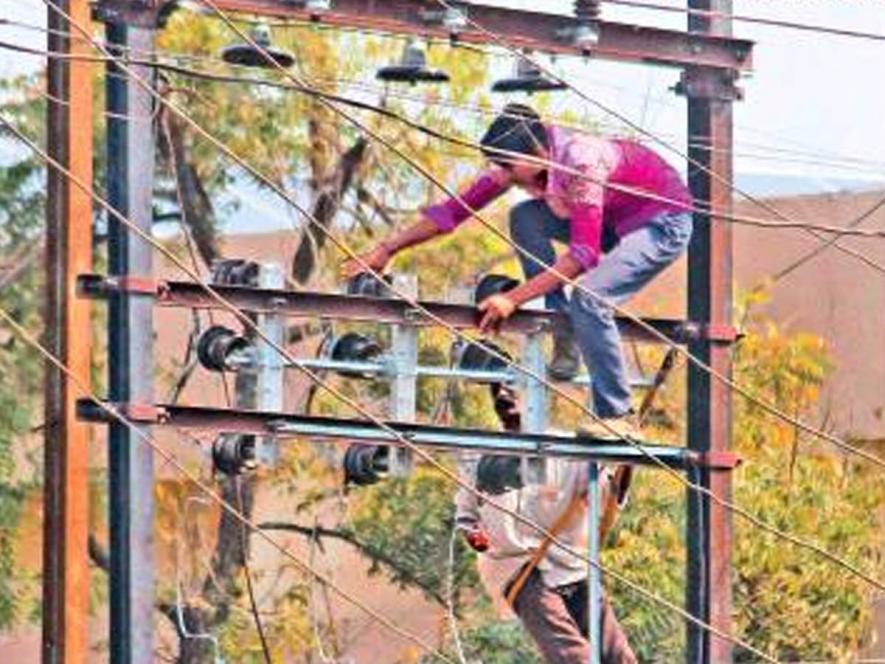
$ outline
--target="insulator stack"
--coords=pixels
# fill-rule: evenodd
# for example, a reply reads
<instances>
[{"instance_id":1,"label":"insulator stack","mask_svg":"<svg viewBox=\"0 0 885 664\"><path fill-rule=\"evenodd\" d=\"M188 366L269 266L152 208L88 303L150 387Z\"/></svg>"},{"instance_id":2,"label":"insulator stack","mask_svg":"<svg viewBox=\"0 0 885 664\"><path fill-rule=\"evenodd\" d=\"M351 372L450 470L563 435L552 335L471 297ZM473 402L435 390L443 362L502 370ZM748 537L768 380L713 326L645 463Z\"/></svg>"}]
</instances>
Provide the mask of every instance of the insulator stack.
<instances>
[{"instance_id":1,"label":"insulator stack","mask_svg":"<svg viewBox=\"0 0 885 664\"><path fill-rule=\"evenodd\" d=\"M583 23L588 23L599 19L601 11L600 0L575 0L574 6L575 15L578 20Z\"/></svg>"}]
</instances>

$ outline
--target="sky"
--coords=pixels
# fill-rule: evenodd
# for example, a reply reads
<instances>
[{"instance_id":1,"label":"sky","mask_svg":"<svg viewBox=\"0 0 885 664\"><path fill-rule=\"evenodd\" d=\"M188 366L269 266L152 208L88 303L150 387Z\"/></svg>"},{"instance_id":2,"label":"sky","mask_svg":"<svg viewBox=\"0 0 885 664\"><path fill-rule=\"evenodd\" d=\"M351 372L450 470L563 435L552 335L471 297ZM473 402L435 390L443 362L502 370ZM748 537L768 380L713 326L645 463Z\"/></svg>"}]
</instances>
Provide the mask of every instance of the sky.
<instances>
[{"instance_id":1,"label":"sky","mask_svg":"<svg viewBox=\"0 0 885 664\"><path fill-rule=\"evenodd\" d=\"M804 32L735 22L734 35L756 41L753 72L739 81L745 98L735 104L735 171L756 194L797 193L845 189L869 189L885 186L885 86L881 83L885 65L885 42ZM630 65L605 61L559 58L553 65L580 89L681 149L685 144L685 100L669 90L679 77L675 69L649 65ZM878 0L734 0L734 13L885 34L885 6ZM685 30L685 15L603 4L603 19ZM0 17L43 24L45 11L41 0L0 0ZM34 58L0 51L0 76L33 69L41 64ZM0 38L28 44L43 44L43 35L0 25ZM485 4L537 10L538 0L483 0ZM544 0L544 11L571 13L573 0ZM561 95L552 103L565 106L585 103L573 95ZM675 0L648 0L655 3L679 7L686 3ZM504 57L495 66L503 73L512 65ZM679 158L671 154L669 158L680 165ZM605 114L596 113L605 122Z\"/></svg>"}]
</instances>

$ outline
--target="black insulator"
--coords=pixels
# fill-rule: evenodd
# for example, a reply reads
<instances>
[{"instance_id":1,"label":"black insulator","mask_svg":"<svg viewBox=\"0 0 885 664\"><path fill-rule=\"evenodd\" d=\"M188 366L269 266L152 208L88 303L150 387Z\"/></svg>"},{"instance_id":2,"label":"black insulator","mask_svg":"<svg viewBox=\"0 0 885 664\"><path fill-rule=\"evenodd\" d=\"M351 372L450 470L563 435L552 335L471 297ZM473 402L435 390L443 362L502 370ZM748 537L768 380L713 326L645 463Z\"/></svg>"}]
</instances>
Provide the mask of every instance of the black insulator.
<instances>
[{"instance_id":1,"label":"black insulator","mask_svg":"<svg viewBox=\"0 0 885 664\"><path fill-rule=\"evenodd\" d=\"M260 265L256 262L244 259L221 259L212 262L210 278L213 284L255 287L259 286Z\"/></svg>"},{"instance_id":2,"label":"black insulator","mask_svg":"<svg viewBox=\"0 0 885 664\"><path fill-rule=\"evenodd\" d=\"M420 66L406 65L396 64L379 68L376 74L376 78L385 82L399 82L403 83L416 84L420 82L427 83L444 83L450 80L449 74L443 71Z\"/></svg>"},{"instance_id":3,"label":"black insulator","mask_svg":"<svg viewBox=\"0 0 885 664\"><path fill-rule=\"evenodd\" d=\"M361 272L350 279L347 284L346 293L350 295L379 298L385 298L389 297L391 293L390 288L393 280L391 275L383 275L380 280L373 274L369 272Z\"/></svg>"},{"instance_id":4,"label":"black insulator","mask_svg":"<svg viewBox=\"0 0 885 664\"><path fill-rule=\"evenodd\" d=\"M375 77L386 82L403 82L413 84L420 82L440 83L450 81L449 75L445 71L430 69L427 65L426 51L416 42L410 41L405 46L399 63L380 68Z\"/></svg>"},{"instance_id":5,"label":"black insulator","mask_svg":"<svg viewBox=\"0 0 885 664\"><path fill-rule=\"evenodd\" d=\"M344 475L345 484L352 484L360 486L365 486L377 483L385 477L389 469L389 462L390 448L386 446L380 446L361 444L351 444L346 450L343 461Z\"/></svg>"},{"instance_id":6,"label":"black insulator","mask_svg":"<svg viewBox=\"0 0 885 664\"><path fill-rule=\"evenodd\" d=\"M242 474L257 467L256 452L256 439L255 435L237 434L223 434L213 442L212 453L212 460L215 471L230 476Z\"/></svg>"},{"instance_id":7,"label":"black insulator","mask_svg":"<svg viewBox=\"0 0 885 664\"><path fill-rule=\"evenodd\" d=\"M479 304L490 296L506 292L515 288L519 285L520 281L506 275L498 274L486 274L478 282L474 291L474 299L475 303Z\"/></svg>"},{"instance_id":8,"label":"black insulator","mask_svg":"<svg viewBox=\"0 0 885 664\"><path fill-rule=\"evenodd\" d=\"M457 341L453 349L453 353L457 360L457 368L466 371L504 371L509 365L512 358L508 352L496 344L485 340L478 342L473 342L466 344ZM499 382L501 381L484 380L476 382Z\"/></svg>"},{"instance_id":9,"label":"black insulator","mask_svg":"<svg viewBox=\"0 0 885 664\"><path fill-rule=\"evenodd\" d=\"M232 365L231 360L236 354L244 352L250 348L252 344L247 338L237 334L232 330L222 325L216 325L207 329L200 337L197 344L197 356L201 365L208 370L220 372L233 370L237 367Z\"/></svg>"},{"instance_id":10,"label":"black insulator","mask_svg":"<svg viewBox=\"0 0 885 664\"><path fill-rule=\"evenodd\" d=\"M574 7L574 12L577 19L582 22L589 22L598 19L601 10L600 5L600 0L575 0Z\"/></svg>"},{"instance_id":11,"label":"black insulator","mask_svg":"<svg viewBox=\"0 0 885 664\"><path fill-rule=\"evenodd\" d=\"M523 92L530 93L568 89L564 82L547 77L529 58L527 53L525 56L516 56L514 75L508 78L500 79L493 84L492 91L505 93L512 92Z\"/></svg>"},{"instance_id":12,"label":"black insulator","mask_svg":"<svg viewBox=\"0 0 885 664\"><path fill-rule=\"evenodd\" d=\"M287 68L294 64L295 58L291 53L273 46L271 42L270 28L265 24L259 24L251 32L251 39L260 49L248 42L233 45L226 48L222 51L222 59L230 64L260 68L274 68L274 63Z\"/></svg>"},{"instance_id":13,"label":"black insulator","mask_svg":"<svg viewBox=\"0 0 885 664\"><path fill-rule=\"evenodd\" d=\"M345 362L372 362L378 359L384 352L381 346L374 338L355 332L348 332L334 341L330 355L333 360ZM339 374L354 378L371 378L374 374L367 374L362 372L341 370Z\"/></svg>"}]
</instances>

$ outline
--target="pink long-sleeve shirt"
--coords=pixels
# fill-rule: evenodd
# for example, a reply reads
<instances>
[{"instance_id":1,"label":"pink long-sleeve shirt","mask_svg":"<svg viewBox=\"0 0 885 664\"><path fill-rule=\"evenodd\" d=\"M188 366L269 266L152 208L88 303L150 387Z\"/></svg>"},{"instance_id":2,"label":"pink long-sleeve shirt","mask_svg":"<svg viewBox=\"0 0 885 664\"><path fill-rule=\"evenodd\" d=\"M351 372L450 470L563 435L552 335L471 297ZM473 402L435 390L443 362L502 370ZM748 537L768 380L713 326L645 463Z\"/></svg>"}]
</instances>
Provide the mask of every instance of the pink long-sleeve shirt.
<instances>
[{"instance_id":1,"label":"pink long-sleeve shirt","mask_svg":"<svg viewBox=\"0 0 885 664\"><path fill-rule=\"evenodd\" d=\"M550 160L572 171L582 172L583 177L566 170L550 168L542 195L556 216L569 220L571 227L569 253L587 270L599 262L603 224L608 227L620 238L642 226L660 213L687 210L691 205L692 197L677 171L652 150L636 142L628 140L611 140L554 126L547 126ZM460 196L464 203L453 198L422 209L424 217L432 220L441 231L450 232L473 215L470 209L479 211L506 192L512 185L490 170L482 172ZM619 187L626 187L643 193L626 192Z\"/></svg>"}]
</instances>

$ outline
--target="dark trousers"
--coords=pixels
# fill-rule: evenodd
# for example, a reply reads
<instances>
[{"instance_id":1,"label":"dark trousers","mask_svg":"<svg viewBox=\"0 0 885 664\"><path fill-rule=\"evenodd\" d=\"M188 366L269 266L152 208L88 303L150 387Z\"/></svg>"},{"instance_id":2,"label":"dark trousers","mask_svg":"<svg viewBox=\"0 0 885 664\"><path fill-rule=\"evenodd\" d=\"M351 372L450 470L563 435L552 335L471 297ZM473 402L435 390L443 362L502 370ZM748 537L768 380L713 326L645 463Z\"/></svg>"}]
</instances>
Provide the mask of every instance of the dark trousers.
<instances>
[{"instance_id":1,"label":"dark trousers","mask_svg":"<svg viewBox=\"0 0 885 664\"><path fill-rule=\"evenodd\" d=\"M588 639L587 582L580 582L554 589L547 588L542 581L541 574L535 569L516 599L514 610L549 664L588 664L590 654L590 645ZM637 660L607 598L603 598L602 622L602 664L636 664Z\"/></svg>"}]
</instances>

